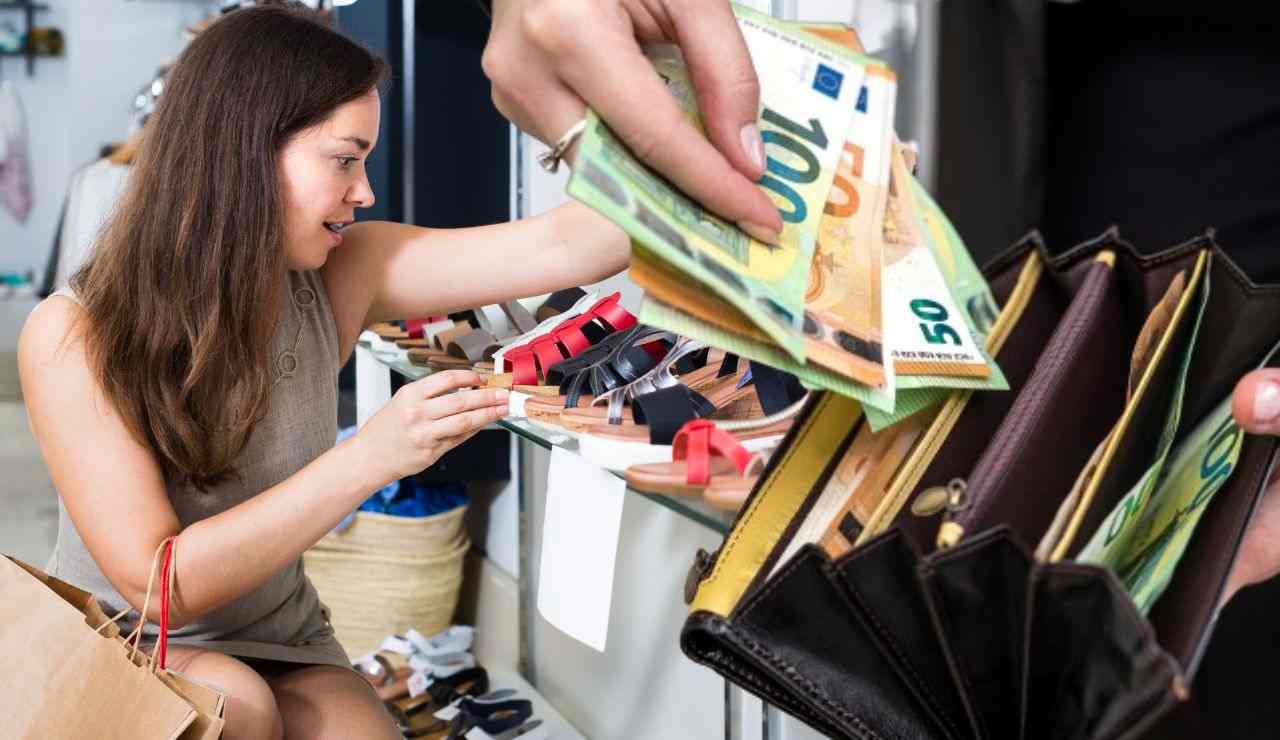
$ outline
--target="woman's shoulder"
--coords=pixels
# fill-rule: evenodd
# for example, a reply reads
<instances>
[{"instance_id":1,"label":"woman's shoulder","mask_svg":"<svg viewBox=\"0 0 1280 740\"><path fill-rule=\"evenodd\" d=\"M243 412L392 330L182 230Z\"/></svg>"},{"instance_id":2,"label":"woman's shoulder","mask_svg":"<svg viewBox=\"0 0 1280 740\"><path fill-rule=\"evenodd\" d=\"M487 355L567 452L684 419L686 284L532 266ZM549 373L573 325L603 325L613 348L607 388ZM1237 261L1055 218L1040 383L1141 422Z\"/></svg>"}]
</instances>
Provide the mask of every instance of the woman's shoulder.
<instances>
[{"instance_id":1,"label":"woman's shoulder","mask_svg":"<svg viewBox=\"0 0 1280 740\"><path fill-rule=\"evenodd\" d=\"M60 291L41 301L32 311L24 323L18 342L18 360L25 384L30 377L27 371L39 368L46 370L69 363L74 366L84 366L84 338L82 322L85 312L72 294Z\"/></svg>"}]
</instances>

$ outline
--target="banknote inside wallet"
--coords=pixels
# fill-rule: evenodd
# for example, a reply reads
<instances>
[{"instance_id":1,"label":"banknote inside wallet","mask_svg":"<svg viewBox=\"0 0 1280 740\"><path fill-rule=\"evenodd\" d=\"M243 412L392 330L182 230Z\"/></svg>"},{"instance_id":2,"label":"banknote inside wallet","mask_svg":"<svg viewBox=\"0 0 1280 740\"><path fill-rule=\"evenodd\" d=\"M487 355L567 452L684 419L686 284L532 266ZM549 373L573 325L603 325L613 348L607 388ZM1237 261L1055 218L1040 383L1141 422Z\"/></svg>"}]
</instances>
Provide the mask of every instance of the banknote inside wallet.
<instances>
[{"instance_id":1,"label":"banknote inside wallet","mask_svg":"<svg viewBox=\"0 0 1280 740\"><path fill-rule=\"evenodd\" d=\"M1208 279L1210 256L1207 250L1199 252L1193 266L1174 277L1181 294L1169 294L1152 309L1140 335L1139 344L1155 345L1147 352L1138 346L1129 358L1129 390L1124 409L1115 425L1099 444L1093 457L1079 472L1071 493L1063 501L1054 522L1042 539L1036 555L1043 560L1060 560L1082 535L1085 539L1092 534L1100 520L1139 479L1147 466L1159 455L1157 450L1167 419L1179 413L1182 399L1180 369L1188 352L1194 353L1199 318L1196 310L1209 290ZM1155 328L1159 335L1148 342L1143 342L1147 327Z\"/></svg>"}]
</instances>

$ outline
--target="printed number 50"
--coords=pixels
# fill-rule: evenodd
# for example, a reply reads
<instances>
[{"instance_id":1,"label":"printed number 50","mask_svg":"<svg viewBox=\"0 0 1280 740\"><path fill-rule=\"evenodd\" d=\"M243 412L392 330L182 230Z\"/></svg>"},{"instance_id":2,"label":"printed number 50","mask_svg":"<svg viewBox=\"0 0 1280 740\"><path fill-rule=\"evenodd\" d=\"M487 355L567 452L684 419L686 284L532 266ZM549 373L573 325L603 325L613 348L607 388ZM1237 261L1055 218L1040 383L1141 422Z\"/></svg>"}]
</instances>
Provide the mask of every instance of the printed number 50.
<instances>
[{"instance_id":1,"label":"printed number 50","mask_svg":"<svg viewBox=\"0 0 1280 740\"><path fill-rule=\"evenodd\" d=\"M958 346L962 344L962 340L956 331L945 322L949 317L948 313L944 307L935 301L927 299L916 299L911 301L910 308L917 317L928 323L920 323L919 325L926 341L932 344L952 343Z\"/></svg>"}]
</instances>

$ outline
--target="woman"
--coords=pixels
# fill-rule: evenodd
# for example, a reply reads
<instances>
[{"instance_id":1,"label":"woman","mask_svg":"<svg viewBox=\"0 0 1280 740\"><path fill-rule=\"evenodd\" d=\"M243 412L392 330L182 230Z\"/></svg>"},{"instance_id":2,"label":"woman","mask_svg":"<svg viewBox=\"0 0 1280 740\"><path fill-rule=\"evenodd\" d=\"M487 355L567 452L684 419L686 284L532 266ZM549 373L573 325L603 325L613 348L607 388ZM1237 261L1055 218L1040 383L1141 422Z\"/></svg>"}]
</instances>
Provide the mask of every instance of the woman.
<instances>
[{"instance_id":1,"label":"woman","mask_svg":"<svg viewBox=\"0 0 1280 740\"><path fill-rule=\"evenodd\" d=\"M49 571L94 593L110 610L142 606L152 555L165 538L177 536L170 667L224 688L228 694L226 738L399 737L393 723L368 685L350 668L299 557L378 487L424 468L506 411L505 391L472 389L480 379L470 372L443 372L406 386L354 436L334 447L336 377L363 326L388 318L432 315L599 280L626 267L629 251L624 234L576 204L522 222L447 231L384 223L351 224L356 210L374 202L363 164L379 135L379 84L387 77L385 64L300 9L264 6L232 12L194 40L174 67L118 211L70 288L40 304L26 324L19 345L20 371L31 423L61 500L59 537Z\"/></svg>"}]
</instances>

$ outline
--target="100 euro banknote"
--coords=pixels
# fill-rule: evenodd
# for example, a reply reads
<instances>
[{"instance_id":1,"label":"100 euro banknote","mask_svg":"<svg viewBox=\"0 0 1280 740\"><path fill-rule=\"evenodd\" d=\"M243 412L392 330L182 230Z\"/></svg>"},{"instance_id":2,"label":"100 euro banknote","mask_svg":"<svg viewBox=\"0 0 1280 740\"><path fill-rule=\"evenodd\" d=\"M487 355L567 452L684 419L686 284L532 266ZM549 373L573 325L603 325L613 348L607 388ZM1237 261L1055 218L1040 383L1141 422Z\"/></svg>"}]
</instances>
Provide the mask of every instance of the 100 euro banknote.
<instances>
[{"instance_id":1,"label":"100 euro banknote","mask_svg":"<svg viewBox=\"0 0 1280 740\"><path fill-rule=\"evenodd\" d=\"M632 237L639 257L656 259L697 284L732 305L791 356L802 360L805 355L802 327L805 290L824 206L836 171L868 58L746 8L734 8L759 80L761 96L759 123L765 147L766 172L758 184L776 204L784 224L777 246L754 240L734 225L706 211L638 160L592 111L578 149L576 166L568 188L569 194L614 221ZM701 130L693 85L682 62L674 56L655 56L651 60L691 122Z\"/></svg>"}]
</instances>

